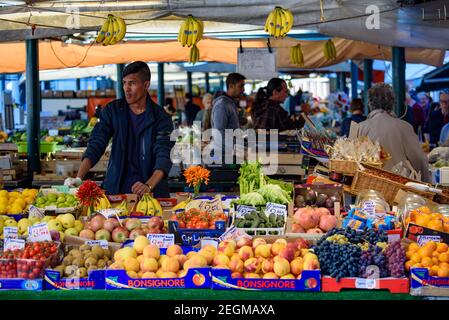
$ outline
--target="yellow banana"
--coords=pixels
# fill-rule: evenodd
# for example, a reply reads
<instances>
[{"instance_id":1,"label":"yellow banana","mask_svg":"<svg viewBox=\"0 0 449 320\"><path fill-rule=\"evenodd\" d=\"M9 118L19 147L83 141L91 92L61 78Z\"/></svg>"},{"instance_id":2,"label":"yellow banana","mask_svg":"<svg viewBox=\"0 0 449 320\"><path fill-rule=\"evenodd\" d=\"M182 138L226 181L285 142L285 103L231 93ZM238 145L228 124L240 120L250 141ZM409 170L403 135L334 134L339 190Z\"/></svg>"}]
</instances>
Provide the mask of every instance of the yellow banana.
<instances>
[{"instance_id":1,"label":"yellow banana","mask_svg":"<svg viewBox=\"0 0 449 320\"><path fill-rule=\"evenodd\" d=\"M121 204L120 202L120 205L115 208L122 211L121 212L120 215L128 215L129 212L128 209L127 201L125 200L123 200Z\"/></svg>"},{"instance_id":2,"label":"yellow banana","mask_svg":"<svg viewBox=\"0 0 449 320\"><path fill-rule=\"evenodd\" d=\"M105 39L106 33L107 33L109 29L109 26L110 20L108 15L108 18L103 24L98 34L96 39L96 43L101 43Z\"/></svg>"},{"instance_id":3,"label":"yellow banana","mask_svg":"<svg viewBox=\"0 0 449 320\"><path fill-rule=\"evenodd\" d=\"M337 55L336 49L335 45L331 39L329 39L329 48L331 53L331 57L332 59L336 59Z\"/></svg>"},{"instance_id":4,"label":"yellow banana","mask_svg":"<svg viewBox=\"0 0 449 320\"><path fill-rule=\"evenodd\" d=\"M296 50L295 46L294 46L290 48L290 59L291 63L296 64L297 64L296 59L295 52L295 48Z\"/></svg>"},{"instance_id":5,"label":"yellow banana","mask_svg":"<svg viewBox=\"0 0 449 320\"><path fill-rule=\"evenodd\" d=\"M105 46L109 45L113 37L114 28L113 25L112 15L109 16L109 21L108 30L105 36L105 38L103 42L104 47Z\"/></svg>"},{"instance_id":6,"label":"yellow banana","mask_svg":"<svg viewBox=\"0 0 449 320\"><path fill-rule=\"evenodd\" d=\"M265 27L265 31L269 33L271 35L273 35L271 31L272 29L272 23L274 22L272 22L274 15L274 11L271 11L268 16L266 20Z\"/></svg>"},{"instance_id":7,"label":"yellow banana","mask_svg":"<svg viewBox=\"0 0 449 320\"><path fill-rule=\"evenodd\" d=\"M297 46L297 57L298 65L302 67L304 66L304 58L301 45L299 43Z\"/></svg>"},{"instance_id":8,"label":"yellow banana","mask_svg":"<svg viewBox=\"0 0 449 320\"><path fill-rule=\"evenodd\" d=\"M144 214L145 216L147 213L148 205L146 200L145 195L144 195L137 204L136 209L137 212L140 212Z\"/></svg>"},{"instance_id":9,"label":"yellow banana","mask_svg":"<svg viewBox=\"0 0 449 320\"><path fill-rule=\"evenodd\" d=\"M198 38L201 26L196 18L192 17L192 21L193 27L191 31L192 31L192 43L193 45L197 43L200 39Z\"/></svg>"},{"instance_id":10,"label":"yellow banana","mask_svg":"<svg viewBox=\"0 0 449 320\"><path fill-rule=\"evenodd\" d=\"M156 216L162 216L163 209L162 208L160 204L157 199L154 198L150 196L148 196L151 202L154 209L154 211L153 215Z\"/></svg>"},{"instance_id":11,"label":"yellow banana","mask_svg":"<svg viewBox=\"0 0 449 320\"><path fill-rule=\"evenodd\" d=\"M112 16L113 26L113 35L111 40L109 44L111 45L115 45L113 44L117 43L116 37L117 37L119 30L119 25L117 20L115 16L113 18Z\"/></svg>"},{"instance_id":12,"label":"yellow banana","mask_svg":"<svg viewBox=\"0 0 449 320\"><path fill-rule=\"evenodd\" d=\"M187 38L186 44L189 48L192 44L193 34L193 22L191 16L189 16L188 19Z\"/></svg>"},{"instance_id":13,"label":"yellow banana","mask_svg":"<svg viewBox=\"0 0 449 320\"><path fill-rule=\"evenodd\" d=\"M284 9L284 13L286 17L286 23L284 32L287 33L290 31L293 26L294 20L294 19L293 15L291 11L287 9Z\"/></svg>"},{"instance_id":14,"label":"yellow banana","mask_svg":"<svg viewBox=\"0 0 449 320\"><path fill-rule=\"evenodd\" d=\"M147 210L146 215L150 215L154 216L155 214L155 210L153 202L149 194L145 194L147 195L144 195L146 203L147 203Z\"/></svg>"},{"instance_id":15,"label":"yellow banana","mask_svg":"<svg viewBox=\"0 0 449 320\"><path fill-rule=\"evenodd\" d=\"M125 22L122 18L118 17L116 17L116 18L119 28L118 34L116 34L116 42L118 42L122 41L125 36L127 27Z\"/></svg>"},{"instance_id":16,"label":"yellow banana","mask_svg":"<svg viewBox=\"0 0 449 320\"><path fill-rule=\"evenodd\" d=\"M279 14L278 14L280 19L279 28L279 35L280 37L284 37L286 34L286 19L284 11L284 9L279 9Z\"/></svg>"},{"instance_id":17,"label":"yellow banana","mask_svg":"<svg viewBox=\"0 0 449 320\"><path fill-rule=\"evenodd\" d=\"M198 41L202 40L204 31L204 26L203 22L199 19L196 19L197 23L198 21L199 27L198 33L197 40L198 38L197 42Z\"/></svg>"},{"instance_id":18,"label":"yellow banana","mask_svg":"<svg viewBox=\"0 0 449 320\"><path fill-rule=\"evenodd\" d=\"M186 18L181 25L180 30L178 36L178 41L181 42L182 46L184 46L187 44L187 40L189 31L189 18Z\"/></svg>"}]
</instances>

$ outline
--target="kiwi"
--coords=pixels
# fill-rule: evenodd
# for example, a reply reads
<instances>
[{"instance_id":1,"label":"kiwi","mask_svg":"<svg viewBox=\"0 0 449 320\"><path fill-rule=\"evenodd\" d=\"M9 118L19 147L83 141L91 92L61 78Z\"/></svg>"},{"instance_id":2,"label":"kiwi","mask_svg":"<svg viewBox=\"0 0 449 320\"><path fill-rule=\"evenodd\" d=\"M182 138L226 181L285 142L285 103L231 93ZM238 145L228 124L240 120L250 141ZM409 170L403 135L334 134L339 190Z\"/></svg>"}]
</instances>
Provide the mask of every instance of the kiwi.
<instances>
[{"instance_id":1,"label":"kiwi","mask_svg":"<svg viewBox=\"0 0 449 320\"><path fill-rule=\"evenodd\" d=\"M68 266L72 264L72 262L74 259L73 257L69 255L69 256L64 257L63 262L62 260L62 264L65 266Z\"/></svg>"},{"instance_id":2,"label":"kiwi","mask_svg":"<svg viewBox=\"0 0 449 320\"><path fill-rule=\"evenodd\" d=\"M52 269L55 271L58 271L60 273L60 277L63 277L65 269L65 266L64 265L60 265Z\"/></svg>"},{"instance_id":3,"label":"kiwi","mask_svg":"<svg viewBox=\"0 0 449 320\"><path fill-rule=\"evenodd\" d=\"M91 250L91 246L87 244L84 244L80 246L79 249L80 251L84 253L85 251L89 251Z\"/></svg>"},{"instance_id":4,"label":"kiwi","mask_svg":"<svg viewBox=\"0 0 449 320\"><path fill-rule=\"evenodd\" d=\"M96 266L97 264L97 259L93 258L95 257L90 257L85 260L84 266L88 268L92 266Z\"/></svg>"},{"instance_id":5,"label":"kiwi","mask_svg":"<svg viewBox=\"0 0 449 320\"><path fill-rule=\"evenodd\" d=\"M104 249L97 245L96 245L92 247L92 253L96 254L99 259L100 257L100 259L104 257L105 251L104 253Z\"/></svg>"},{"instance_id":6,"label":"kiwi","mask_svg":"<svg viewBox=\"0 0 449 320\"><path fill-rule=\"evenodd\" d=\"M78 268L76 272L76 276L82 278L87 277L88 273L87 275L87 269L85 267L82 267Z\"/></svg>"},{"instance_id":7,"label":"kiwi","mask_svg":"<svg viewBox=\"0 0 449 320\"><path fill-rule=\"evenodd\" d=\"M70 255L75 258L81 258L82 254L80 250L76 249L72 249L69 253L69 255Z\"/></svg>"},{"instance_id":8,"label":"kiwi","mask_svg":"<svg viewBox=\"0 0 449 320\"><path fill-rule=\"evenodd\" d=\"M97 267L99 268L103 268L105 267L107 262L105 260L101 259L100 258L97 262Z\"/></svg>"},{"instance_id":9,"label":"kiwi","mask_svg":"<svg viewBox=\"0 0 449 320\"><path fill-rule=\"evenodd\" d=\"M76 258L72 261L72 265L74 265L78 267L83 267L85 262L83 258L79 257L80 258Z\"/></svg>"},{"instance_id":10,"label":"kiwi","mask_svg":"<svg viewBox=\"0 0 449 320\"><path fill-rule=\"evenodd\" d=\"M114 263L110 260L106 262L106 264L108 267L112 265Z\"/></svg>"},{"instance_id":11,"label":"kiwi","mask_svg":"<svg viewBox=\"0 0 449 320\"><path fill-rule=\"evenodd\" d=\"M88 254L84 256L85 261L86 260L90 258L94 258L96 260L100 257L96 256L98 255L92 252L88 253Z\"/></svg>"},{"instance_id":12,"label":"kiwi","mask_svg":"<svg viewBox=\"0 0 449 320\"><path fill-rule=\"evenodd\" d=\"M107 249L103 249L104 255L106 257L110 258L112 257L112 253L110 249L109 248Z\"/></svg>"},{"instance_id":13,"label":"kiwi","mask_svg":"<svg viewBox=\"0 0 449 320\"><path fill-rule=\"evenodd\" d=\"M65 266L64 275L67 277L73 277L75 276L78 269L78 267L74 265L70 265L66 267Z\"/></svg>"},{"instance_id":14,"label":"kiwi","mask_svg":"<svg viewBox=\"0 0 449 320\"><path fill-rule=\"evenodd\" d=\"M99 269L95 266L92 266L88 268L87 271L89 273L94 270L98 270Z\"/></svg>"}]
</instances>

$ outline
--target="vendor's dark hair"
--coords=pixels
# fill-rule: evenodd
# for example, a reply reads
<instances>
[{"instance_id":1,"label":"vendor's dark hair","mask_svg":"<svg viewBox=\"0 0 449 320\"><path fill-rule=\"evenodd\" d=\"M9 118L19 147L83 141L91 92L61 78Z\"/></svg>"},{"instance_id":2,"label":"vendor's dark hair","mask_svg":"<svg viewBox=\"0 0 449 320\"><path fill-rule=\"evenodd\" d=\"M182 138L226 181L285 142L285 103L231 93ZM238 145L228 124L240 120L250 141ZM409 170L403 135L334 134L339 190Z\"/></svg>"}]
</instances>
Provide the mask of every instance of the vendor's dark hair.
<instances>
[{"instance_id":1,"label":"vendor's dark hair","mask_svg":"<svg viewBox=\"0 0 449 320\"><path fill-rule=\"evenodd\" d=\"M229 73L226 79L226 86L229 90L230 85L235 85L239 82L246 79L246 77L239 73Z\"/></svg>"},{"instance_id":2,"label":"vendor's dark hair","mask_svg":"<svg viewBox=\"0 0 449 320\"><path fill-rule=\"evenodd\" d=\"M395 104L395 96L392 88L390 85L383 83L378 83L368 90L368 104L370 111L378 109L382 109L391 112Z\"/></svg>"},{"instance_id":3,"label":"vendor's dark hair","mask_svg":"<svg viewBox=\"0 0 449 320\"><path fill-rule=\"evenodd\" d=\"M138 73L142 80L143 81L150 81L151 79L151 72L146 62L140 61L136 61L127 65L124 69L122 74L122 78L124 78L129 75L132 74Z\"/></svg>"},{"instance_id":4,"label":"vendor's dark hair","mask_svg":"<svg viewBox=\"0 0 449 320\"><path fill-rule=\"evenodd\" d=\"M351 102L350 107L350 111L352 112L357 110L364 111L364 105L362 99L358 98L354 98Z\"/></svg>"},{"instance_id":5,"label":"vendor's dark hair","mask_svg":"<svg viewBox=\"0 0 449 320\"><path fill-rule=\"evenodd\" d=\"M270 79L266 87L263 87L259 89L256 95L255 100L255 104L259 106L260 105L261 105L263 101L268 99L272 95L274 91L278 91L278 92L282 90L282 84L287 82L285 82L285 80L278 78L274 78Z\"/></svg>"}]
</instances>

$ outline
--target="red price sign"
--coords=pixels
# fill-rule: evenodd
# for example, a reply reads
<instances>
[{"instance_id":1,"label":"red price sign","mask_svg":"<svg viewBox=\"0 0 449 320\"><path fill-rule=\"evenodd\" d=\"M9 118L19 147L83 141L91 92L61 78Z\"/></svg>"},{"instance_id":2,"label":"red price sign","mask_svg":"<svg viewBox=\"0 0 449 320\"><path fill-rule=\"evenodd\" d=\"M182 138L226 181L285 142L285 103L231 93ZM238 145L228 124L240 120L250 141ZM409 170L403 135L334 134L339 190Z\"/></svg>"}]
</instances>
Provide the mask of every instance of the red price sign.
<instances>
[{"instance_id":1,"label":"red price sign","mask_svg":"<svg viewBox=\"0 0 449 320\"><path fill-rule=\"evenodd\" d=\"M49 241L53 240L51 238L50 231L49 231L47 223L42 223L29 227L29 240L32 242Z\"/></svg>"}]
</instances>

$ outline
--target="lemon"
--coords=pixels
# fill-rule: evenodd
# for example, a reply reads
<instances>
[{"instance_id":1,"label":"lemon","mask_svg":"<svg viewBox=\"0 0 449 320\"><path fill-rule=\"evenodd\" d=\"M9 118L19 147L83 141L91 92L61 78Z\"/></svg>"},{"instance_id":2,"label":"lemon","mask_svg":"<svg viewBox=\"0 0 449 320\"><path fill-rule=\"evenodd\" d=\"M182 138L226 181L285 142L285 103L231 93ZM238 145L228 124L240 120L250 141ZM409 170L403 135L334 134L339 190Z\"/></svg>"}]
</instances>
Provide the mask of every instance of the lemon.
<instances>
[{"instance_id":1,"label":"lemon","mask_svg":"<svg viewBox=\"0 0 449 320\"><path fill-rule=\"evenodd\" d=\"M23 208L16 204L13 204L13 205L10 210L9 213L12 214L19 214L23 212Z\"/></svg>"},{"instance_id":2,"label":"lemon","mask_svg":"<svg viewBox=\"0 0 449 320\"><path fill-rule=\"evenodd\" d=\"M11 197L15 198L13 197L17 198L20 194L19 192L13 191L9 193L9 197L11 198Z\"/></svg>"},{"instance_id":3,"label":"lemon","mask_svg":"<svg viewBox=\"0 0 449 320\"><path fill-rule=\"evenodd\" d=\"M7 190L0 190L0 198L8 198L9 196L9 194Z\"/></svg>"},{"instance_id":4,"label":"lemon","mask_svg":"<svg viewBox=\"0 0 449 320\"><path fill-rule=\"evenodd\" d=\"M0 205L0 214L6 214L7 212L7 205L1 204Z\"/></svg>"},{"instance_id":5,"label":"lemon","mask_svg":"<svg viewBox=\"0 0 449 320\"><path fill-rule=\"evenodd\" d=\"M13 204L14 205L16 205L22 208L22 209L26 207L27 204L26 201L20 198L19 198L15 200Z\"/></svg>"},{"instance_id":6,"label":"lemon","mask_svg":"<svg viewBox=\"0 0 449 320\"><path fill-rule=\"evenodd\" d=\"M14 198L9 198L8 203L8 205L12 205L16 200L16 198L12 197Z\"/></svg>"},{"instance_id":7,"label":"lemon","mask_svg":"<svg viewBox=\"0 0 449 320\"><path fill-rule=\"evenodd\" d=\"M0 197L0 205L6 205L4 206L8 205L8 198Z\"/></svg>"}]
</instances>

